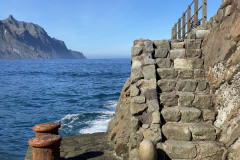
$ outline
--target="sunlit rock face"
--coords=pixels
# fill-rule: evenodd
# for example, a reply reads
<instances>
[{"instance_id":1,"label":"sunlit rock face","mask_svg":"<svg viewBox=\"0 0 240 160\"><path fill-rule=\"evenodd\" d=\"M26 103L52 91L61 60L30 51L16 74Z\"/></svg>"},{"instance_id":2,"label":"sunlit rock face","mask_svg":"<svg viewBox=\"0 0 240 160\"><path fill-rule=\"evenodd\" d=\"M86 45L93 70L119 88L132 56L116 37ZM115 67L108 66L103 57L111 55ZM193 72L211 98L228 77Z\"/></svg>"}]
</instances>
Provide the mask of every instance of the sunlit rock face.
<instances>
[{"instance_id":1,"label":"sunlit rock face","mask_svg":"<svg viewBox=\"0 0 240 160\"><path fill-rule=\"evenodd\" d=\"M203 46L203 52L205 59L206 80L210 83L212 93L215 97L215 104L214 106L217 113L216 121L214 123L215 126L220 129L219 141L225 144L229 153L227 158L235 160L240 159L239 150L240 152L239 136L240 138L240 64L240 11L239 13L240 5L240 0L226 0L220 8L216 14L211 20L209 24L211 29L209 35L204 39Z\"/></svg>"}]
</instances>

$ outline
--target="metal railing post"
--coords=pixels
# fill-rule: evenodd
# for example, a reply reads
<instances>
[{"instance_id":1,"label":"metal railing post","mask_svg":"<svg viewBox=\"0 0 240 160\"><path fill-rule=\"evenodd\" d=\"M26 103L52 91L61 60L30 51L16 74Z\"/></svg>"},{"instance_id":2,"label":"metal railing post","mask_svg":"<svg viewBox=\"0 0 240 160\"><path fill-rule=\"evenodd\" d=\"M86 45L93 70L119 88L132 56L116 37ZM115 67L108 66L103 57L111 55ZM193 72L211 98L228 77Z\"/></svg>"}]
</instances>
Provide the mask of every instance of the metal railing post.
<instances>
[{"instance_id":1,"label":"metal railing post","mask_svg":"<svg viewBox=\"0 0 240 160\"><path fill-rule=\"evenodd\" d=\"M191 15L191 7L192 6L188 5L187 14L187 34L189 35L191 28L191 21L190 23Z\"/></svg>"},{"instance_id":2,"label":"metal railing post","mask_svg":"<svg viewBox=\"0 0 240 160\"><path fill-rule=\"evenodd\" d=\"M203 27L206 27L207 17L207 0L202 0L202 21Z\"/></svg>"},{"instance_id":3,"label":"metal railing post","mask_svg":"<svg viewBox=\"0 0 240 160\"><path fill-rule=\"evenodd\" d=\"M182 38L184 41L185 37L185 27L186 23L185 16L185 12L183 12L182 17Z\"/></svg>"},{"instance_id":4,"label":"metal railing post","mask_svg":"<svg viewBox=\"0 0 240 160\"><path fill-rule=\"evenodd\" d=\"M174 39L177 39L177 24L175 22L174 29Z\"/></svg>"},{"instance_id":5,"label":"metal railing post","mask_svg":"<svg viewBox=\"0 0 240 160\"><path fill-rule=\"evenodd\" d=\"M174 39L174 27L172 27L171 35L171 39Z\"/></svg>"},{"instance_id":6,"label":"metal railing post","mask_svg":"<svg viewBox=\"0 0 240 160\"><path fill-rule=\"evenodd\" d=\"M198 24L198 0L194 0L194 28L197 28Z\"/></svg>"},{"instance_id":7,"label":"metal railing post","mask_svg":"<svg viewBox=\"0 0 240 160\"><path fill-rule=\"evenodd\" d=\"M181 39L181 19L179 17L178 22L178 39Z\"/></svg>"}]
</instances>

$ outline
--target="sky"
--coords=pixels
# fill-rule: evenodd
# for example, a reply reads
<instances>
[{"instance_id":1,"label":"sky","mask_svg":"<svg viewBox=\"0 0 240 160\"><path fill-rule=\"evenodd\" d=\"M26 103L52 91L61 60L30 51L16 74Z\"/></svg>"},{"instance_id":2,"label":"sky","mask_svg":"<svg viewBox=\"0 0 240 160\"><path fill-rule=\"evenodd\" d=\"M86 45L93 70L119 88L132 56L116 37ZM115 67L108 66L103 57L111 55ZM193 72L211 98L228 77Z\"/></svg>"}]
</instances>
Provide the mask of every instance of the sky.
<instances>
[{"instance_id":1,"label":"sky","mask_svg":"<svg viewBox=\"0 0 240 160\"><path fill-rule=\"evenodd\" d=\"M83 52L86 57L90 59L115 58L130 58L131 54L131 49L134 40L141 38L153 40L171 39L171 29L173 26L186 10L188 5L191 4L192 0L1 0L0 11L1 9L0 18L1 20L6 19L11 13L14 18L20 21L31 22L39 25L44 28L48 35L57 39L63 40L68 48L74 50ZM208 0L208 19L214 16L221 4L222 0ZM199 0L199 7L203 0Z\"/></svg>"}]
</instances>

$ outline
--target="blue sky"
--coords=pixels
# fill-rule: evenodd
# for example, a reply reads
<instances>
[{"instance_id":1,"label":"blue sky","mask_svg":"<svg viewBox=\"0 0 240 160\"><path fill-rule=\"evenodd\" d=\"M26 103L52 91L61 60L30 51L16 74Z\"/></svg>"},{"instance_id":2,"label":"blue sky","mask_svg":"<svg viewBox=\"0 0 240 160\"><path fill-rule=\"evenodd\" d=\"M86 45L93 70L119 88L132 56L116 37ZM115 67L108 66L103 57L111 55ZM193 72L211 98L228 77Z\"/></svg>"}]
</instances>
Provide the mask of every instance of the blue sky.
<instances>
[{"instance_id":1,"label":"blue sky","mask_svg":"<svg viewBox=\"0 0 240 160\"><path fill-rule=\"evenodd\" d=\"M21 21L32 22L43 27L50 36L64 41L69 49L80 51L84 53L87 58L130 58L130 51L134 40L141 38L154 40L169 39L171 38L171 29L173 25L187 8L187 7L193 0L2 0L0 7L1 12L0 17L1 20L6 19L11 13L14 18ZM214 15L221 4L222 0L208 0L208 19Z\"/></svg>"}]
</instances>

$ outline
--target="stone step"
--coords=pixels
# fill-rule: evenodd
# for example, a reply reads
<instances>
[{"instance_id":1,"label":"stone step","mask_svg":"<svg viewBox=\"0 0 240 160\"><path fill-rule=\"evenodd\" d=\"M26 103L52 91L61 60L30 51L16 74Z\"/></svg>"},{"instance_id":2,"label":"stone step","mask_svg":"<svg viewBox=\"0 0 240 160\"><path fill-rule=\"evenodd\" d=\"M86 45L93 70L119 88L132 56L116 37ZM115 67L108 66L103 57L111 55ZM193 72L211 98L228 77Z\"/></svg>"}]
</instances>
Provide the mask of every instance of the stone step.
<instances>
[{"instance_id":1,"label":"stone step","mask_svg":"<svg viewBox=\"0 0 240 160\"><path fill-rule=\"evenodd\" d=\"M162 92L164 93L160 93L160 104L164 106L165 107L173 107L177 106L182 107L195 107L199 109L208 109L212 110L213 103L212 98L213 97L209 94L203 93L187 93L181 92L183 93L169 92Z\"/></svg>"},{"instance_id":2,"label":"stone step","mask_svg":"<svg viewBox=\"0 0 240 160\"><path fill-rule=\"evenodd\" d=\"M173 64L174 68L191 69L203 69L204 62L203 59L199 58L177 58L173 60Z\"/></svg>"},{"instance_id":3,"label":"stone step","mask_svg":"<svg viewBox=\"0 0 240 160\"><path fill-rule=\"evenodd\" d=\"M207 122L211 122L208 124L212 124L215 119L215 117L216 115L214 111L207 109L205 109L201 110L193 107L187 108L189 107L164 107L161 112L161 114L166 122L175 122L190 123Z\"/></svg>"},{"instance_id":4,"label":"stone step","mask_svg":"<svg viewBox=\"0 0 240 160\"><path fill-rule=\"evenodd\" d=\"M183 123L171 122L167 122L167 123L163 125L162 130L163 135L165 136L167 140L171 140L188 141L192 141L190 140L197 141L212 141L216 140L216 132L215 128L211 125L203 123Z\"/></svg>"},{"instance_id":5,"label":"stone step","mask_svg":"<svg viewBox=\"0 0 240 160\"><path fill-rule=\"evenodd\" d=\"M189 79L204 80L205 78L205 71L202 69L183 69L179 68L179 69L167 67L161 67L162 68L157 68L157 74L159 79L175 79L180 80ZM159 65L161 66L161 64ZM170 64L170 61L169 62Z\"/></svg>"},{"instance_id":6,"label":"stone step","mask_svg":"<svg viewBox=\"0 0 240 160\"><path fill-rule=\"evenodd\" d=\"M209 93L207 89L208 89L208 83L204 80L178 80L166 79L162 79L157 81L158 89L159 87L160 92L170 92L174 91L181 92L189 92L198 93L200 92Z\"/></svg>"},{"instance_id":7,"label":"stone step","mask_svg":"<svg viewBox=\"0 0 240 160\"><path fill-rule=\"evenodd\" d=\"M185 43L182 41L179 42L175 41L173 41L169 42L171 43L171 50L177 49L181 49L185 48Z\"/></svg>"},{"instance_id":8,"label":"stone step","mask_svg":"<svg viewBox=\"0 0 240 160\"><path fill-rule=\"evenodd\" d=\"M157 146L158 148L163 150L166 154L165 158L166 157L168 157L172 159L173 160L183 159L188 160L200 160L198 159L207 160L220 160L223 158L224 154L224 149L220 143L211 141L201 141L195 142L181 141L171 140L167 140L165 143L161 144L159 143Z\"/></svg>"},{"instance_id":9,"label":"stone step","mask_svg":"<svg viewBox=\"0 0 240 160\"><path fill-rule=\"evenodd\" d=\"M194 29L194 30L190 32L189 37L189 38L194 39L204 39L204 37L208 35L210 32L210 30L207 30L203 28L196 28L198 29Z\"/></svg>"},{"instance_id":10,"label":"stone step","mask_svg":"<svg viewBox=\"0 0 240 160\"><path fill-rule=\"evenodd\" d=\"M193 54L193 58L184 58L184 55L181 55L184 53L178 54L175 53L181 52L179 50L175 51L176 50L171 50L170 52L171 58L156 58L156 63L158 68L167 68L184 69L204 69L204 60L202 58L194 57L194 55Z\"/></svg>"}]
</instances>

